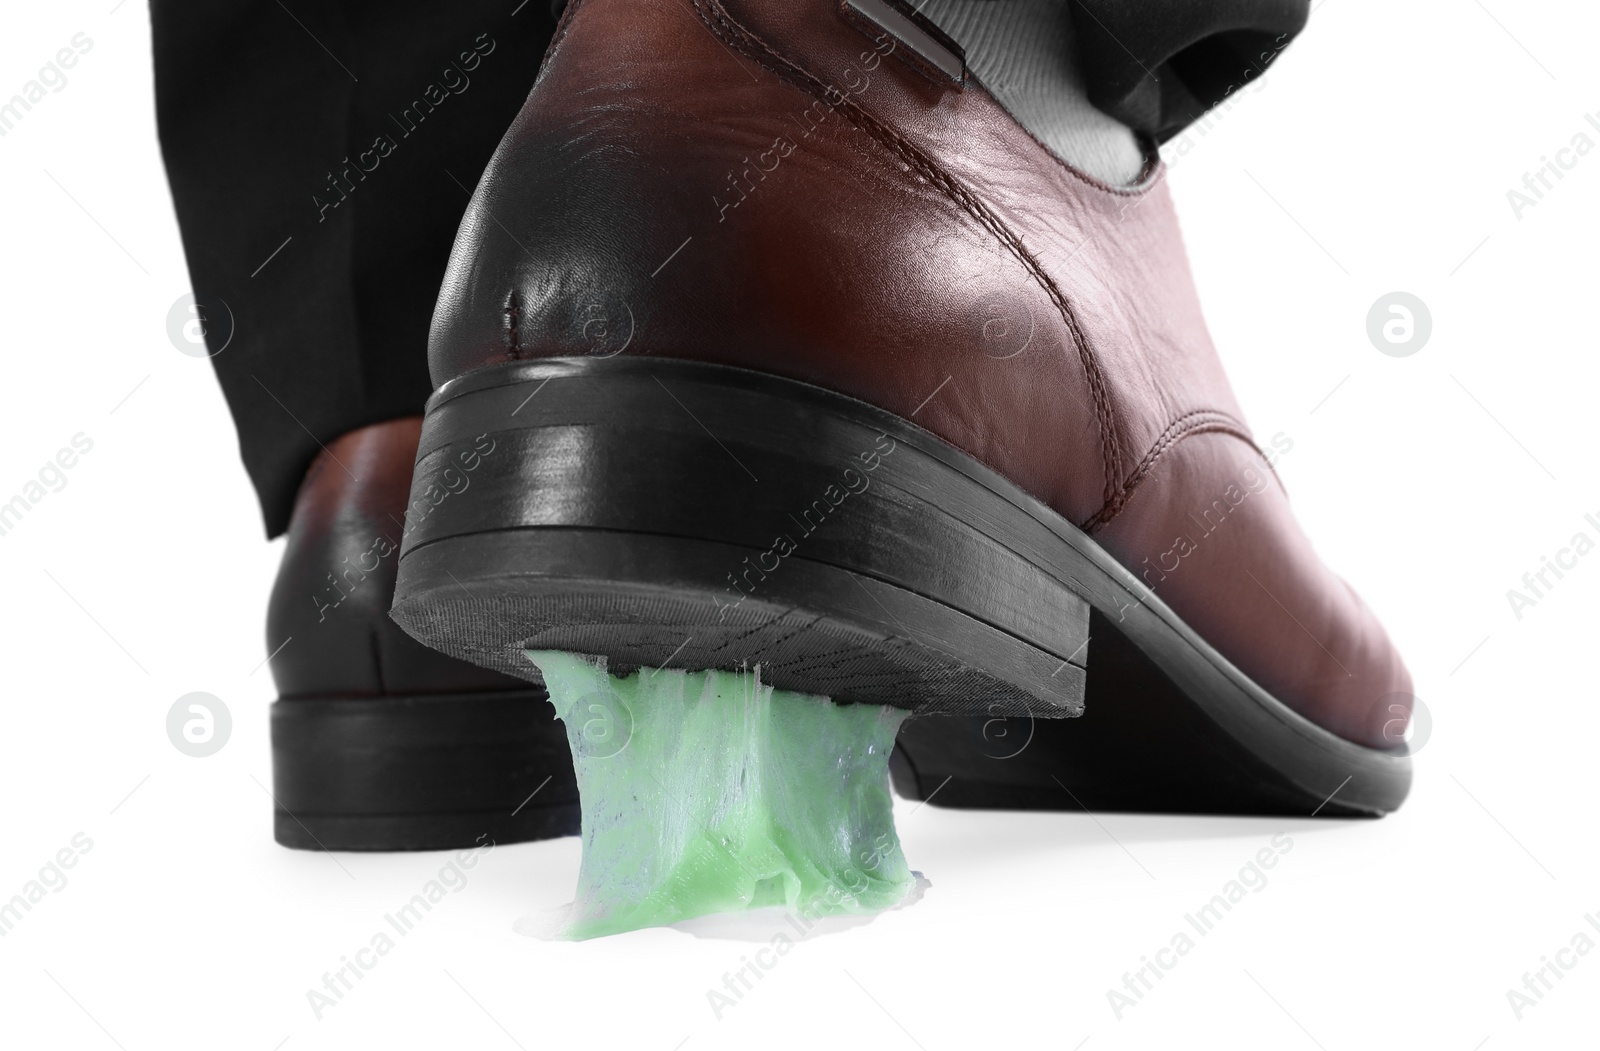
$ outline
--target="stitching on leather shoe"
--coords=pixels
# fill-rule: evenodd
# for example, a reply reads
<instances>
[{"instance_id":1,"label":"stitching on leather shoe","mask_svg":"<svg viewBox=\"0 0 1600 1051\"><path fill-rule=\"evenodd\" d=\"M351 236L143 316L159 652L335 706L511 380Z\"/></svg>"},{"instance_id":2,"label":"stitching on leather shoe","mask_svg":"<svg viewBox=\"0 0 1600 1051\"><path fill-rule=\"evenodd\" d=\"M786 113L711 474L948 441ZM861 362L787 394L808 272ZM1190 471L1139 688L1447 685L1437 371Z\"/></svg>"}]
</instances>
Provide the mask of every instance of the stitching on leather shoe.
<instances>
[{"instance_id":1,"label":"stitching on leather shoe","mask_svg":"<svg viewBox=\"0 0 1600 1051\"><path fill-rule=\"evenodd\" d=\"M811 72L781 54L734 19L717 0L690 0L691 5L712 34L753 60L797 83L803 90L840 111L891 150L914 171L946 195L1000 241L1020 261L1058 309L1071 335L1095 404L1105 476L1103 498L1108 505L1116 498L1121 470L1121 455L1114 425L1114 414L1105 375L1064 294L1015 233L974 193L915 145L845 96L836 102L828 97L828 86Z\"/></svg>"},{"instance_id":2,"label":"stitching on leather shoe","mask_svg":"<svg viewBox=\"0 0 1600 1051\"><path fill-rule=\"evenodd\" d=\"M1244 441L1265 460L1265 454L1255 442L1245 425L1230 415L1216 410L1195 410L1173 420L1129 476L1100 510L1080 526L1084 531L1092 535L1110 522L1127 506L1138 487L1150 474L1163 455L1185 438L1206 433L1223 433Z\"/></svg>"}]
</instances>

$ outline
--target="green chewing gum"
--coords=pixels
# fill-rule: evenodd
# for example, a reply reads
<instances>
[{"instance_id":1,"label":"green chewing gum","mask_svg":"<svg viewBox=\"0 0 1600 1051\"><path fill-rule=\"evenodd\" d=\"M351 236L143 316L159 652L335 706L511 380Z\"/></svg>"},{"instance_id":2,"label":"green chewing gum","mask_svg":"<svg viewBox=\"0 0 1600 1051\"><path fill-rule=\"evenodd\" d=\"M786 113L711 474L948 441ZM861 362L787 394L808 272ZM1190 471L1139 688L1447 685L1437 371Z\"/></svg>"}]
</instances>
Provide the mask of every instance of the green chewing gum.
<instances>
[{"instance_id":1,"label":"green chewing gum","mask_svg":"<svg viewBox=\"0 0 1600 1051\"><path fill-rule=\"evenodd\" d=\"M887 762L905 710L873 705L835 704L829 698L774 689L761 683L759 672L642 670L623 679L609 675L604 662L554 651L525 651L540 669L572 750L582 807L582 854L577 895L564 936L580 940L715 914L777 905L811 918L872 913L901 903L915 883L895 834Z\"/></svg>"}]
</instances>

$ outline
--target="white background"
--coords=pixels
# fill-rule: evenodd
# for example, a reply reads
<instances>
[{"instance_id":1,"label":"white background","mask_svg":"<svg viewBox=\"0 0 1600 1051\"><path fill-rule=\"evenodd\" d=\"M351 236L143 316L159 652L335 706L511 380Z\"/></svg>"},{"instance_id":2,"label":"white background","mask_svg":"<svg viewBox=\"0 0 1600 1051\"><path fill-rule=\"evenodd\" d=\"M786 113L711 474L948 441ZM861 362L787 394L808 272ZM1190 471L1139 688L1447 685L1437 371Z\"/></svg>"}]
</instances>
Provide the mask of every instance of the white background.
<instances>
[{"instance_id":1,"label":"white background","mask_svg":"<svg viewBox=\"0 0 1600 1051\"><path fill-rule=\"evenodd\" d=\"M0 545L4 661L0 899L15 893L78 832L94 842L59 889L0 940L0 1043L13 1048L617 1047L1152 1048L1563 1048L1595 1045L1600 952L1587 956L1519 1022L1505 996L1600 911L1594 811L1597 553L1517 620L1505 593L1597 515L1595 265L1600 155L1586 156L1539 205L1515 217L1505 193L1581 131L1600 104L1599 17L1588 4L1329 0L1264 84L1192 140L1171 176L1213 331L1256 432L1294 438L1279 468L1320 551L1371 601L1406 654L1435 722L1406 808L1377 823L899 810L906 854L934 883L922 903L857 928L807 937L720 1021L705 996L757 946L727 937L658 929L585 944L540 942L511 932L516 918L568 901L579 861L576 840L498 848L321 1022L305 997L441 867L444 855L330 855L281 849L272 842L262 613L275 565L209 363L177 352L165 333L168 308L189 288L153 126L146 10L104 0L9 6L0 40L0 95L9 96L78 31L95 41L68 79L0 140L0 327L6 348L0 498L10 499L79 431L94 448ZM1119 1021L1105 997L1279 831L1295 845L1256 892ZM170 745L163 724L174 699L196 689L219 695L233 711L233 737L215 757L190 759ZM1432 340L1412 358L1381 356L1364 333L1368 307L1394 289L1421 296L1433 315Z\"/></svg>"}]
</instances>

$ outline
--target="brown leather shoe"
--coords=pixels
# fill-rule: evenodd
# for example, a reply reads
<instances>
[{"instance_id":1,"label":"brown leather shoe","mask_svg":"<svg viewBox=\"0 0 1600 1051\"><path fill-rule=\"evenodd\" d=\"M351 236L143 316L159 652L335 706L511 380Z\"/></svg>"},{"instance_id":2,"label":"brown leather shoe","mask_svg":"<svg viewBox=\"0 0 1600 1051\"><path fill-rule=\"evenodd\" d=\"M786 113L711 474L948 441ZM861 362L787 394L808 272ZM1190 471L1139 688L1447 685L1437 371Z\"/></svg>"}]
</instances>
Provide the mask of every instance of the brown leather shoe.
<instances>
[{"instance_id":1,"label":"brown leather shoe","mask_svg":"<svg viewBox=\"0 0 1600 1051\"><path fill-rule=\"evenodd\" d=\"M578 828L576 785L564 733L541 689L422 647L387 618L405 523L427 510L408 507L406 499L422 420L411 418L370 426L341 437L314 461L299 491L268 613L270 664L281 698L272 709L276 841L304 849L390 850L451 848L573 834ZM449 484L461 491L471 484L470 469L452 472Z\"/></svg>"},{"instance_id":2,"label":"brown leather shoe","mask_svg":"<svg viewBox=\"0 0 1600 1051\"><path fill-rule=\"evenodd\" d=\"M1405 798L1411 769L1399 740L1411 703L1409 677L1383 631L1356 596L1317 560L1231 393L1204 327L1168 195L1156 169L1136 188L1108 188L1057 161L998 105L933 26L887 0L578 0L570 5L532 94L472 199L436 311L430 353L434 381L411 499L429 502L435 472L484 443L494 448L470 492L441 500L404 543L394 617L427 645L532 680L522 647L606 654L615 666L731 667L754 662L780 687L946 714L908 722L896 759L902 787L953 804L1382 814Z\"/></svg>"}]
</instances>

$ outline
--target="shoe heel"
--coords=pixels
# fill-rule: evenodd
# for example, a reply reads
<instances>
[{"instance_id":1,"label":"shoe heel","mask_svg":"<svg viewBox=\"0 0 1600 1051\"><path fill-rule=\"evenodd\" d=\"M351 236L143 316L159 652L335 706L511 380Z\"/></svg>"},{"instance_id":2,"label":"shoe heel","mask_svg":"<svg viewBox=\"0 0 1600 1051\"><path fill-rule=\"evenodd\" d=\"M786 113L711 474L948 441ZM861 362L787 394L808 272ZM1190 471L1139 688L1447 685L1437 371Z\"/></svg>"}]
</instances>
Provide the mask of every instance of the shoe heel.
<instances>
[{"instance_id":1,"label":"shoe heel","mask_svg":"<svg viewBox=\"0 0 1600 1051\"><path fill-rule=\"evenodd\" d=\"M424 645L535 682L525 649L604 655L618 675L637 667L734 668L760 663L764 680L780 688L941 713L1072 716L1082 709L1089 608L1047 553L1060 544L1029 497L911 423L858 401L798 382L727 367L629 356L606 359L545 359L480 370L445 385L429 403L411 492L392 617Z\"/></svg>"},{"instance_id":2,"label":"shoe heel","mask_svg":"<svg viewBox=\"0 0 1600 1051\"><path fill-rule=\"evenodd\" d=\"M275 838L282 846L300 849L376 851L450 849L576 834L579 828L578 795L565 735L542 690L512 690L478 694L369 698L300 698L276 701L271 712L275 805Z\"/></svg>"}]
</instances>

